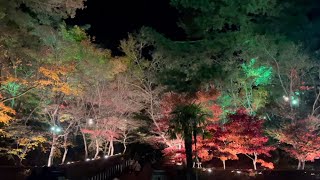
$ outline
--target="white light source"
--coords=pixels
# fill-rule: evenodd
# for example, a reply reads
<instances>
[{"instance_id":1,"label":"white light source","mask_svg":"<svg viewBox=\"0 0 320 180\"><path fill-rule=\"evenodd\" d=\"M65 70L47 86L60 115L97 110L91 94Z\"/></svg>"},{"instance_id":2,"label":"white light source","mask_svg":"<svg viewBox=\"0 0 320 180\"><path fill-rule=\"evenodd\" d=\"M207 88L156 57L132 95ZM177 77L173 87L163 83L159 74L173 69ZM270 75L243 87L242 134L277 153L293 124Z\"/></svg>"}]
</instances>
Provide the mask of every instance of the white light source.
<instances>
[{"instance_id":1,"label":"white light source","mask_svg":"<svg viewBox=\"0 0 320 180\"><path fill-rule=\"evenodd\" d=\"M293 99L292 101L292 105L298 105L299 103L300 102L296 99Z\"/></svg>"},{"instance_id":2,"label":"white light source","mask_svg":"<svg viewBox=\"0 0 320 180\"><path fill-rule=\"evenodd\" d=\"M61 133L61 128L60 127L56 127L55 131L59 133L60 131Z\"/></svg>"},{"instance_id":3,"label":"white light source","mask_svg":"<svg viewBox=\"0 0 320 180\"><path fill-rule=\"evenodd\" d=\"M67 162L67 164L72 164L69 162Z\"/></svg>"},{"instance_id":4,"label":"white light source","mask_svg":"<svg viewBox=\"0 0 320 180\"><path fill-rule=\"evenodd\" d=\"M107 155L105 155L104 158L106 159L110 156Z\"/></svg>"},{"instance_id":5,"label":"white light source","mask_svg":"<svg viewBox=\"0 0 320 180\"><path fill-rule=\"evenodd\" d=\"M88 124L90 125L94 124L94 123L93 119L89 118L91 119L88 119Z\"/></svg>"},{"instance_id":6,"label":"white light source","mask_svg":"<svg viewBox=\"0 0 320 180\"><path fill-rule=\"evenodd\" d=\"M87 157L86 161L90 161L89 157L88 159Z\"/></svg>"},{"instance_id":7,"label":"white light source","mask_svg":"<svg viewBox=\"0 0 320 180\"><path fill-rule=\"evenodd\" d=\"M284 95L283 97L284 101L288 102L289 101L289 97L288 97Z\"/></svg>"},{"instance_id":8,"label":"white light source","mask_svg":"<svg viewBox=\"0 0 320 180\"><path fill-rule=\"evenodd\" d=\"M209 168L208 171L210 173L213 171Z\"/></svg>"},{"instance_id":9,"label":"white light source","mask_svg":"<svg viewBox=\"0 0 320 180\"><path fill-rule=\"evenodd\" d=\"M237 170L236 172L237 174L241 174L241 171Z\"/></svg>"},{"instance_id":10,"label":"white light source","mask_svg":"<svg viewBox=\"0 0 320 180\"><path fill-rule=\"evenodd\" d=\"M55 127L53 126L49 129L51 129L51 131L55 131Z\"/></svg>"}]
</instances>

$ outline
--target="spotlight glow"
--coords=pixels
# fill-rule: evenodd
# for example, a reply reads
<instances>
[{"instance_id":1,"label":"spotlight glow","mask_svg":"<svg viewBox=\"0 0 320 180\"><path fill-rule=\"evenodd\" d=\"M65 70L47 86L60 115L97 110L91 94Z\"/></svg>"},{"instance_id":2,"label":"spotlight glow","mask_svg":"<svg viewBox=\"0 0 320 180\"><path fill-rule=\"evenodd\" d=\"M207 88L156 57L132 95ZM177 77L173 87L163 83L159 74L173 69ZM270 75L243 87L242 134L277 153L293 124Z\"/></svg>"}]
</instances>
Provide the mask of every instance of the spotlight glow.
<instances>
[{"instance_id":1,"label":"spotlight glow","mask_svg":"<svg viewBox=\"0 0 320 180\"><path fill-rule=\"evenodd\" d=\"M289 97L288 97L284 95L283 97L284 101L288 102L289 101Z\"/></svg>"},{"instance_id":2,"label":"spotlight glow","mask_svg":"<svg viewBox=\"0 0 320 180\"><path fill-rule=\"evenodd\" d=\"M292 101L292 105L298 105L299 103L300 102L296 99L293 99Z\"/></svg>"},{"instance_id":3,"label":"spotlight glow","mask_svg":"<svg viewBox=\"0 0 320 180\"><path fill-rule=\"evenodd\" d=\"M61 128L59 127L57 127L56 130L56 132L61 132Z\"/></svg>"},{"instance_id":4,"label":"spotlight glow","mask_svg":"<svg viewBox=\"0 0 320 180\"><path fill-rule=\"evenodd\" d=\"M209 168L207 171L210 173L213 171Z\"/></svg>"}]
</instances>

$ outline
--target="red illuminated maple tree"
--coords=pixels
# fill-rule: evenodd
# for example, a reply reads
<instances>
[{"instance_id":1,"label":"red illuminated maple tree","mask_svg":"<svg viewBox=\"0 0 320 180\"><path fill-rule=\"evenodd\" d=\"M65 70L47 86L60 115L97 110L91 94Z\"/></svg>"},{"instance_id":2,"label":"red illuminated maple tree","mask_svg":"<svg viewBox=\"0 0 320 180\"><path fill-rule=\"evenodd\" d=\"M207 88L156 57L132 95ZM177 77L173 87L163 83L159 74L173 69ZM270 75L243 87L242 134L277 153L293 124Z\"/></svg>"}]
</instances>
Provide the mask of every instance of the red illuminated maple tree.
<instances>
[{"instance_id":1,"label":"red illuminated maple tree","mask_svg":"<svg viewBox=\"0 0 320 180\"><path fill-rule=\"evenodd\" d=\"M281 143L285 144L284 150L290 154L294 158L298 160L298 165L297 169L304 169L306 161L313 161L320 158L320 146L319 127L320 119L312 116L305 119L301 120L285 125L280 129L267 131L270 135L281 142Z\"/></svg>"},{"instance_id":2,"label":"red illuminated maple tree","mask_svg":"<svg viewBox=\"0 0 320 180\"><path fill-rule=\"evenodd\" d=\"M270 156L269 152L275 148L267 145L268 139L263 133L263 126L264 120L260 119L256 116L248 115L246 111L242 109L239 109L236 114L229 115L229 122L224 126L228 132L225 138L230 142L229 144L230 148L237 151L237 154L243 154L252 160L255 171L257 168L256 164L261 162L261 165L266 165L269 169L274 167L264 161L258 159L258 155L263 155Z\"/></svg>"},{"instance_id":3,"label":"red illuminated maple tree","mask_svg":"<svg viewBox=\"0 0 320 180\"><path fill-rule=\"evenodd\" d=\"M231 131L226 129L224 126L220 126L219 124L213 124L209 126L208 125L206 129L209 133L210 137L203 139L199 138L199 153L198 153L200 158L205 161L210 160L214 157L218 158L222 161L223 165L224 170L226 166L226 160L237 160L238 158L237 153L238 153L231 145L231 141L228 140L228 137L230 133L231 135Z\"/></svg>"}]
</instances>

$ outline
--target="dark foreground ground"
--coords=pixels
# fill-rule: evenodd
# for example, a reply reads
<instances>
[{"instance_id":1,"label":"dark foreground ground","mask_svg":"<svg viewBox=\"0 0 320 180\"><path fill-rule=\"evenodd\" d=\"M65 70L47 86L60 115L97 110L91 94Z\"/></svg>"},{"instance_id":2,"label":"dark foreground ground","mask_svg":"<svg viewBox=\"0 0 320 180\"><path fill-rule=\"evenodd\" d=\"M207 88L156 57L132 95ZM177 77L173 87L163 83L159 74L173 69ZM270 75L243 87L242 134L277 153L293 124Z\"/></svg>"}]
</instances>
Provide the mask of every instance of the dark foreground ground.
<instances>
[{"instance_id":1,"label":"dark foreground ground","mask_svg":"<svg viewBox=\"0 0 320 180\"><path fill-rule=\"evenodd\" d=\"M262 171L242 170L217 170L209 171L199 170L195 173L199 178L193 177L193 179L206 180L212 180L210 179L219 180L315 180L320 179L320 171L307 171L285 170ZM186 173L184 170L173 168L175 167L167 168L164 170L157 170L152 168L150 164L147 164L139 174L125 174L118 178L121 180L182 180L186 179Z\"/></svg>"},{"instance_id":2,"label":"dark foreground ground","mask_svg":"<svg viewBox=\"0 0 320 180\"><path fill-rule=\"evenodd\" d=\"M207 170L199 169L193 174L197 174L197 179L194 175L193 179L204 180L250 180L252 179L263 180L315 180L320 179L320 171L312 171L308 170L304 171L290 170L267 170L261 171L243 170L217 170L217 169L209 171ZM105 178L92 178L95 180L104 180L117 178L121 180L182 180L186 179L186 171L180 167L174 166L169 166L163 167L159 165L153 165L153 166L149 163L145 163L143 167L142 171L136 174L125 171L121 174L118 175L111 178L103 179ZM67 178L73 180L91 179L89 178L85 178L85 172L93 172L93 175L99 168L97 167L104 167L108 166L108 161L102 160L99 160L95 162L88 162L81 164L69 165L67 169L67 174L65 174ZM27 178L23 174L23 168L5 168L1 167L0 172L1 176L0 179L9 180L22 180ZM112 165L115 162L109 161Z\"/></svg>"}]
</instances>

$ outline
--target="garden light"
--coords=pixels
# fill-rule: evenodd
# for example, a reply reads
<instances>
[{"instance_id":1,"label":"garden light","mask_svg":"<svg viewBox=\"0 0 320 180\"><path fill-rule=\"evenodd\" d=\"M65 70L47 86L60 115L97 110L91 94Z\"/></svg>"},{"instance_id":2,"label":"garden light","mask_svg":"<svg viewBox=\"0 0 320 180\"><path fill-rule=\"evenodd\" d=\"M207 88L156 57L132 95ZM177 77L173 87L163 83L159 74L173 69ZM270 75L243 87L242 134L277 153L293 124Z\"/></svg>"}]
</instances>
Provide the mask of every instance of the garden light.
<instances>
[{"instance_id":1,"label":"garden light","mask_svg":"<svg viewBox=\"0 0 320 180\"><path fill-rule=\"evenodd\" d=\"M300 102L296 99L293 99L292 101L292 105L298 105L299 103Z\"/></svg>"},{"instance_id":2,"label":"garden light","mask_svg":"<svg viewBox=\"0 0 320 180\"><path fill-rule=\"evenodd\" d=\"M53 126L49 129L54 133L60 133L62 131L61 127L55 126Z\"/></svg>"},{"instance_id":3,"label":"garden light","mask_svg":"<svg viewBox=\"0 0 320 180\"><path fill-rule=\"evenodd\" d=\"M61 128L60 127L56 127L56 131L55 129L56 132L61 132Z\"/></svg>"},{"instance_id":4,"label":"garden light","mask_svg":"<svg viewBox=\"0 0 320 180\"><path fill-rule=\"evenodd\" d=\"M288 102L289 101L289 97L288 97L284 95L283 97L284 101Z\"/></svg>"},{"instance_id":5,"label":"garden light","mask_svg":"<svg viewBox=\"0 0 320 180\"><path fill-rule=\"evenodd\" d=\"M88 121L89 126L90 125L93 125L94 123L93 119L90 118Z\"/></svg>"}]
</instances>

